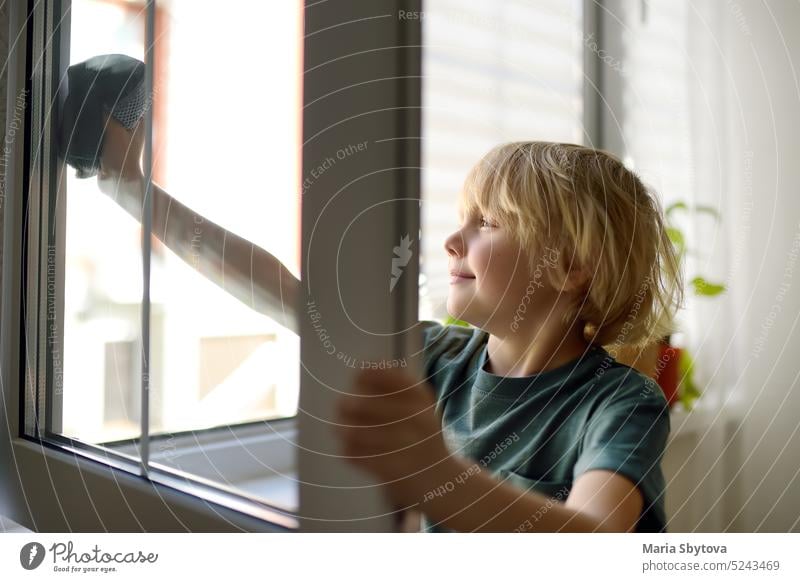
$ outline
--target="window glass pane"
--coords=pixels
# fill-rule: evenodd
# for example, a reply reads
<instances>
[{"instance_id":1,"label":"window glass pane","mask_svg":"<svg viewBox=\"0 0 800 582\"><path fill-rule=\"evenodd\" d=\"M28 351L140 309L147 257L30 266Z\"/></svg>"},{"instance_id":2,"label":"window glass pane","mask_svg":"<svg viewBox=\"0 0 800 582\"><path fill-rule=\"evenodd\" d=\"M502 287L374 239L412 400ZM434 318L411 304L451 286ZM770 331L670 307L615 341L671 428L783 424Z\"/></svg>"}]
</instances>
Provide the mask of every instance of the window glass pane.
<instances>
[{"instance_id":1,"label":"window glass pane","mask_svg":"<svg viewBox=\"0 0 800 582\"><path fill-rule=\"evenodd\" d=\"M582 110L583 51L581 1L548 0L533 2L484 2L477 0L430 0L425 3L423 69L423 203L422 212L423 236L421 266L420 319L446 318L446 301L449 284L447 254L443 247L445 239L457 226L457 196L468 170L489 149L501 142L517 140L536 140L581 143L583 139Z\"/></svg>"},{"instance_id":2,"label":"window glass pane","mask_svg":"<svg viewBox=\"0 0 800 582\"><path fill-rule=\"evenodd\" d=\"M625 75L622 84L621 114L625 161L655 193L665 208L678 202L693 205L697 191L694 168L697 144L693 141L691 100L693 77L697 74L687 54L690 6L686 1L651 0L646 7L621 4L618 16L625 26L621 49L624 56ZM690 273L698 272L697 257L705 255L719 239L714 236L717 225L711 216L701 223L710 236L704 240L695 240L689 212L677 212L668 216L671 225L680 229L691 251L682 258ZM687 293L685 307L676 314L680 329L688 331L691 337L705 336L695 317L695 298ZM685 340L679 331L672 340L679 345ZM702 275L709 276L707 268Z\"/></svg>"},{"instance_id":3,"label":"window glass pane","mask_svg":"<svg viewBox=\"0 0 800 582\"><path fill-rule=\"evenodd\" d=\"M74 168L65 168L67 183L64 315L64 349L61 428L64 435L93 443L140 436L140 394L142 265L141 260L141 228L113 200L100 191L94 178L79 179ZM122 54L144 61L145 16L142 5L96 0L84 0L71 3L70 66L99 55ZM94 80L88 72L86 77L61 79L62 90L68 90L75 98L87 93ZM88 131L75 131L70 137L70 147L76 149ZM93 102L77 105L87 119L93 115Z\"/></svg>"},{"instance_id":4,"label":"window glass pane","mask_svg":"<svg viewBox=\"0 0 800 582\"><path fill-rule=\"evenodd\" d=\"M294 464L287 439L278 439L279 453L260 445L250 448L229 430L247 423L261 423L260 434L275 433L262 422L296 415L299 385L299 338L287 323L268 308L258 274L265 266L265 251L281 262L294 282L300 273L300 188L302 45L302 3L298 0L275 3L167 0L156 2L154 89L151 102L153 114L153 231L151 263L150 420L151 460L294 505L296 496L289 480ZM134 439L140 435L142 235L133 186L109 191L98 177L78 178L70 167L67 188L63 425L64 434L95 444ZM144 60L145 1L73 0L71 14L70 65L113 52ZM196 431L211 430L215 445L202 450L207 438ZM202 452L183 450L183 444L194 437ZM113 135L130 140L133 133L112 133L108 127L104 149ZM265 34L264 22L281 23ZM126 89L117 92L121 102L127 97Z\"/></svg>"},{"instance_id":5,"label":"window glass pane","mask_svg":"<svg viewBox=\"0 0 800 582\"><path fill-rule=\"evenodd\" d=\"M262 299L255 288L252 295L255 310L202 275L215 267L205 253L218 245L226 255L222 276L226 289L235 287L239 261L250 267L250 254L237 258L233 238L215 242L208 227L209 220L276 256L298 278L300 251L299 222L300 101L302 14L299 2L282 2L275 5L237 0L225 3L176 0L164 4L157 59L156 109L162 116L153 136L157 158L153 180L176 200L192 210L191 244L193 255L188 263L161 245L154 249L153 300L164 313L158 336L153 335L153 350L162 354L152 395L161 397L161 417L153 416L152 432L174 432L295 415L299 383L299 337L257 309ZM284 22L265 35L262 24L267 21Z\"/></svg>"},{"instance_id":6,"label":"window glass pane","mask_svg":"<svg viewBox=\"0 0 800 582\"><path fill-rule=\"evenodd\" d=\"M689 90L692 71L686 52L687 42L689 5L684 1L672 2L652 0L644 13L641 6L623 6L624 13L619 16L627 23L622 46L624 57L623 109L622 114L626 162L663 197L667 204L683 199L692 188L691 173L684 170L691 165Z\"/></svg>"}]
</instances>

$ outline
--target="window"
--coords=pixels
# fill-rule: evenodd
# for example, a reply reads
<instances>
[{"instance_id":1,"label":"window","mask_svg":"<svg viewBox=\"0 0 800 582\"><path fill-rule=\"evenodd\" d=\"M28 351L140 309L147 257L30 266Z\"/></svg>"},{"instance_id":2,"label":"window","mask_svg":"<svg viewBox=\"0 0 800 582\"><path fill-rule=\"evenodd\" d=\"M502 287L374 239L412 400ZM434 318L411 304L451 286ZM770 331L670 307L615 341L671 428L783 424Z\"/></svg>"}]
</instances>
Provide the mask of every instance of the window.
<instances>
[{"instance_id":1,"label":"window","mask_svg":"<svg viewBox=\"0 0 800 582\"><path fill-rule=\"evenodd\" d=\"M331 3L219 3L190 1L52 0L11 6L11 38L22 38L9 53L9 94L21 95L25 111L4 176L9 183L3 225L2 381L21 390L3 390L2 406L11 424L8 438L0 438L0 458L17 473L0 472L0 494L11 518L36 531L287 531L387 531L395 525L380 489L341 460L330 432L334 395L351 384L352 362L403 357L412 351L417 301L415 264L390 290L392 249L404 233L417 232L419 151L399 138L419 134L419 22L401 22L397 14L420 9L416 2L386 0L342 6ZM170 217L186 206L191 228L173 240L137 215L137 199L99 188L96 178L80 179L65 165L58 137L65 95L61 81L70 65L111 52L143 60L151 83L143 134L145 170L152 168L153 218L158 217L158 189L171 195ZM259 290L216 263L204 264L203 241L213 222L221 227L220 259L238 237L274 255L303 286L303 296L291 313L272 313L259 303ZM323 316L325 328L344 358L332 357L304 308L312 302Z\"/></svg>"},{"instance_id":2,"label":"window","mask_svg":"<svg viewBox=\"0 0 800 582\"><path fill-rule=\"evenodd\" d=\"M299 153L300 3L285 1L275 8L243 2L227 3L225 11L179 0L166 3L156 11L154 106L154 181L175 198L201 215L250 240L279 257L297 277L299 273L299 202L298 195ZM233 297L199 273L203 265L188 263L157 239L153 241L151 296L150 432L156 435L295 415L298 390L298 337ZM67 169L65 275L63 433L86 442L106 442L139 436L138 383L123 369L130 359L130 350L119 355L108 344L136 341L140 324L141 278L140 224L109 196L99 190L95 179L79 179ZM102 0L76 0L71 8L70 65L100 54L122 53L144 60L144 4ZM269 16L287 22L266 38L258 34L258 22ZM216 41L208 43L208 30L214 27ZM119 375L111 391L107 381ZM245 8L253 18L239 18Z\"/></svg>"},{"instance_id":3,"label":"window","mask_svg":"<svg viewBox=\"0 0 800 582\"><path fill-rule=\"evenodd\" d=\"M445 238L457 228L457 195L468 171L491 147L505 141L536 139L580 143L584 140L583 117L583 22L581 1L508 1L493 3L479 1L429 0L425 5L423 28L426 49L423 54L423 219L422 277L420 291L420 319L444 318L448 288L448 257L443 247Z\"/></svg>"},{"instance_id":4,"label":"window","mask_svg":"<svg viewBox=\"0 0 800 582\"><path fill-rule=\"evenodd\" d=\"M149 390L148 430L157 447L155 460L185 471L173 450L177 433L188 433L201 442L203 430L294 417L299 391L299 338L290 330L229 294L203 274L214 267L206 254L214 247L202 238L210 220L270 251L299 278L300 103L302 6L298 1L272 6L242 2L227 3L224 11L203 3L175 0L159 4L155 12L153 107L153 181L194 213L193 256L183 258L161 241L169 241L172 224L167 213L166 235L155 226L150 265ZM63 167L67 189L50 193L64 200L66 221L54 225L65 232L65 244L54 249L54 257L63 252L63 336L54 325L50 341L63 344L62 383L54 393L52 431L84 443L104 444L119 451L141 435L141 377L142 225L127 212L123 188L102 192L96 178L80 179L72 168ZM69 62L71 66L98 55L120 53L145 61L145 3L114 0L75 0L70 7ZM202 475L234 487L255 473L219 469L220 461L210 455ZM266 38L260 34L260 22L269 17L286 22ZM288 468L271 468L269 459L254 453L267 473ZM60 287L58 276L47 284ZM207 42L212 28L216 42ZM271 489L261 491L268 502ZM246 9L252 18L239 17Z\"/></svg>"}]
</instances>

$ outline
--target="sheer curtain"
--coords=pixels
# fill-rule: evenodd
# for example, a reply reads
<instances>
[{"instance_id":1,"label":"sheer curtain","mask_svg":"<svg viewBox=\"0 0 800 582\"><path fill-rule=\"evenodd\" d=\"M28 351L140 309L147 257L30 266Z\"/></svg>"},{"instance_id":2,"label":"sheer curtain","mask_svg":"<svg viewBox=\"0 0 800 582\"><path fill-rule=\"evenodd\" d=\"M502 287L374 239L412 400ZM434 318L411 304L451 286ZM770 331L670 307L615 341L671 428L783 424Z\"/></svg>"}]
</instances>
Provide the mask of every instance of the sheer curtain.
<instances>
[{"instance_id":1,"label":"sheer curtain","mask_svg":"<svg viewBox=\"0 0 800 582\"><path fill-rule=\"evenodd\" d=\"M608 49L616 52L622 69L610 72L620 91L608 93L618 98L610 103L609 143L657 194L664 208L683 202L688 210L673 210L668 222L684 234L687 251L685 256L686 302L679 319L680 332L672 336L672 343L687 350L695 362L692 378L702 393L690 413L678 408L672 414L672 438L664 461L670 531L722 531L735 498L726 487L736 453L730 440L741 365L733 355L742 351L742 341L733 342L736 297L727 292L712 298L695 294L691 282L696 276L728 287L746 268L736 250L747 242L740 235L741 210L730 192L731 173L736 163L746 163L746 152L730 157L727 113L731 96L726 89L723 45L722 8L715 3L684 0L649 0L635 3L618 0L606 2L605 31ZM710 212L691 210L699 207L714 209Z\"/></svg>"}]
</instances>

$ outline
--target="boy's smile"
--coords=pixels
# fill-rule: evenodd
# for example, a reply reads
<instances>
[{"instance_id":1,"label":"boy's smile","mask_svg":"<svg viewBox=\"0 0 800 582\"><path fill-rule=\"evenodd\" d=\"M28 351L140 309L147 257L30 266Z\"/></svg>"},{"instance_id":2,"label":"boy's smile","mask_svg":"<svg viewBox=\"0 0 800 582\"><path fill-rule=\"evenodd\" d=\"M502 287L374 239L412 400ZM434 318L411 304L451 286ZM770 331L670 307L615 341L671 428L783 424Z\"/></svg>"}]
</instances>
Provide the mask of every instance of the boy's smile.
<instances>
[{"instance_id":1,"label":"boy's smile","mask_svg":"<svg viewBox=\"0 0 800 582\"><path fill-rule=\"evenodd\" d=\"M450 270L450 284L462 282L467 282L475 280L475 276L459 270Z\"/></svg>"}]
</instances>

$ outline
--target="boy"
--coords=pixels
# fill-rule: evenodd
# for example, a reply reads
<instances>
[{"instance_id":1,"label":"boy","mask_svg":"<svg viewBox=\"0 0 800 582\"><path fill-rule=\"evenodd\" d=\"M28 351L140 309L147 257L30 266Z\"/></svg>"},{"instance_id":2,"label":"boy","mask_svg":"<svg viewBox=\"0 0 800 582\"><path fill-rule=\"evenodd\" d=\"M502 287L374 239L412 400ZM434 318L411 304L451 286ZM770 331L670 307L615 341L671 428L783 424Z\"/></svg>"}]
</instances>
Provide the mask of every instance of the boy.
<instances>
[{"instance_id":1,"label":"boy","mask_svg":"<svg viewBox=\"0 0 800 582\"><path fill-rule=\"evenodd\" d=\"M666 531L660 462L670 429L666 399L653 381L614 360L601 345L646 343L664 336L683 295L679 267L658 206L637 177L611 155L576 145L520 141L495 147L470 171L461 196L461 226L444 244L450 258L451 284L446 308L451 315L474 325L472 329L423 321L427 381L434 386L433 397L400 372L362 372L357 384L361 393L385 397L342 400L340 427L347 455L384 481L396 502L420 506L426 531Z\"/></svg>"},{"instance_id":2,"label":"boy","mask_svg":"<svg viewBox=\"0 0 800 582\"><path fill-rule=\"evenodd\" d=\"M445 241L452 275L447 312L475 326L468 328L422 321L427 384L420 385L401 369L364 370L356 377L357 394L340 399L337 430L348 460L377 476L395 504L423 511L425 531L665 531L664 480L659 466L670 428L666 399L650 379L615 361L602 346L614 343L643 344L664 336L682 297L680 270L657 204L636 176L609 154L576 145L518 141L493 148L471 171L462 190L459 230ZM270 254L204 219L205 275L250 305L256 288L264 313L296 330L294 319L285 313L288 298L297 297L299 282ZM137 155L128 156L130 138L112 119L104 143L99 184L136 218L141 218L141 176ZM154 233L187 262L195 214L154 186ZM141 134L136 131L132 152L141 151Z\"/></svg>"}]
</instances>

